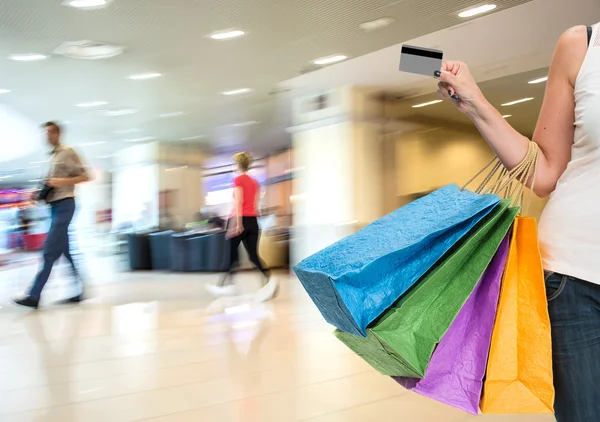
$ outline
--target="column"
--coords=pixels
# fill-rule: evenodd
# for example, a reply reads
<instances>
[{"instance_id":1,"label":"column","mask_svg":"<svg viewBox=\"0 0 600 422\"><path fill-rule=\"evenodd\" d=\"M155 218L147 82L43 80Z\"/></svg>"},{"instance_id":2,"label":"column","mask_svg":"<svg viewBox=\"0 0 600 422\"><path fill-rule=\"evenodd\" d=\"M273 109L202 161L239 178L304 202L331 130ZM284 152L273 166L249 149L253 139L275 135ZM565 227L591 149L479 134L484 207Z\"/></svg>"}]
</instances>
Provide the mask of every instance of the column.
<instances>
[{"instance_id":1,"label":"column","mask_svg":"<svg viewBox=\"0 0 600 422\"><path fill-rule=\"evenodd\" d=\"M377 100L357 87L344 87L336 90L298 98L294 104L294 126L289 129L292 134L294 179L292 199L294 214L292 249L292 264L354 232L382 215L383 175L381 138L382 122L380 115L382 107Z\"/></svg>"}]
</instances>

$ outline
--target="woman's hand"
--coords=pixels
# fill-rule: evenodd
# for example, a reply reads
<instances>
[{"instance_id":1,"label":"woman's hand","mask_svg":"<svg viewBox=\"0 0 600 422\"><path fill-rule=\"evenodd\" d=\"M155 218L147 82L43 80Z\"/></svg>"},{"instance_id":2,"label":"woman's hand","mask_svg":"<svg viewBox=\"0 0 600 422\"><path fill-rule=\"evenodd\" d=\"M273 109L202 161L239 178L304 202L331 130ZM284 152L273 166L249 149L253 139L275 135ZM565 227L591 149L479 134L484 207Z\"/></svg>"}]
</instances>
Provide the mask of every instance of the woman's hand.
<instances>
[{"instance_id":1,"label":"woman's hand","mask_svg":"<svg viewBox=\"0 0 600 422\"><path fill-rule=\"evenodd\" d=\"M458 61L448 61L443 64L442 67L438 85L440 94L443 98L450 99L462 113L469 114L474 113L479 105L485 104L486 100L474 79L466 64Z\"/></svg>"},{"instance_id":2,"label":"woman's hand","mask_svg":"<svg viewBox=\"0 0 600 422\"><path fill-rule=\"evenodd\" d=\"M229 239L236 237L242 234L244 230L243 224L241 222L237 222L229 228L227 232L226 238Z\"/></svg>"}]
</instances>

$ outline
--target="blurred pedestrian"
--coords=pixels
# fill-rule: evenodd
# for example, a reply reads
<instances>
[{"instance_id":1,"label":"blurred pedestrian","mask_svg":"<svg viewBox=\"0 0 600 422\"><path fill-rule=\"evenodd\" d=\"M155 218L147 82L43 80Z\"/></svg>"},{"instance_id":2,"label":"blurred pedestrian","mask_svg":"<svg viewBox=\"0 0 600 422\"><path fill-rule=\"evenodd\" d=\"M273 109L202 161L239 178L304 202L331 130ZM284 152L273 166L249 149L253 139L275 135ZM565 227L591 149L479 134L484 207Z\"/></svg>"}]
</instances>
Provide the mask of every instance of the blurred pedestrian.
<instances>
[{"instance_id":1,"label":"blurred pedestrian","mask_svg":"<svg viewBox=\"0 0 600 422\"><path fill-rule=\"evenodd\" d=\"M69 238L69 228L75 212L75 200L74 189L75 185L88 181L90 178L77 153L71 148L61 144L61 127L52 121L43 125L47 136L47 141L52 150L48 177L42 190L45 202L50 205L51 213L51 225L43 248L43 263L42 267L36 276L28 295L15 300L16 304L34 309L38 308L44 286L48 280L54 264L63 254L70 263L74 277L79 286L78 294L68 299L62 303L79 303L83 298L83 285L79 270L71 254ZM41 199L38 193L33 195L33 199Z\"/></svg>"},{"instance_id":2,"label":"blurred pedestrian","mask_svg":"<svg viewBox=\"0 0 600 422\"><path fill-rule=\"evenodd\" d=\"M271 280L270 271L265 268L258 254L260 235L258 220L259 213L260 187L259 183L248 174L252 160L249 154L243 152L235 155L234 159L239 175L234 180L234 207L227 226L227 235L228 240L224 258L225 275L217 286L210 285L206 287L216 296L231 295L235 293L235 286L229 283L239 263L239 255L238 250L241 243L247 251L249 259L263 275L263 286L259 292L262 301L276 297L278 290L275 280Z\"/></svg>"}]
</instances>

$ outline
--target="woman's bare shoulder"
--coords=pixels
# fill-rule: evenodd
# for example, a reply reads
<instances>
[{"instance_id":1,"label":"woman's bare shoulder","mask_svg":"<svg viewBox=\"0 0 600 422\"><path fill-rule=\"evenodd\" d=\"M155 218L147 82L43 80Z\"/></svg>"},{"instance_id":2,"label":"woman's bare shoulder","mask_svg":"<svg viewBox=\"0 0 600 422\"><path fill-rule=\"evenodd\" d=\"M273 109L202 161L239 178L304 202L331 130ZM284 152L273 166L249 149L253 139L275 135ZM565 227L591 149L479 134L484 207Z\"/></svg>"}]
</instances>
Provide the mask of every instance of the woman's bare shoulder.
<instances>
[{"instance_id":1,"label":"woman's bare shoulder","mask_svg":"<svg viewBox=\"0 0 600 422\"><path fill-rule=\"evenodd\" d=\"M587 27L584 25L580 25L567 29L562 35L557 44L553 65L563 67L563 71L567 74L570 82L574 85L586 55L588 47L587 34Z\"/></svg>"}]
</instances>

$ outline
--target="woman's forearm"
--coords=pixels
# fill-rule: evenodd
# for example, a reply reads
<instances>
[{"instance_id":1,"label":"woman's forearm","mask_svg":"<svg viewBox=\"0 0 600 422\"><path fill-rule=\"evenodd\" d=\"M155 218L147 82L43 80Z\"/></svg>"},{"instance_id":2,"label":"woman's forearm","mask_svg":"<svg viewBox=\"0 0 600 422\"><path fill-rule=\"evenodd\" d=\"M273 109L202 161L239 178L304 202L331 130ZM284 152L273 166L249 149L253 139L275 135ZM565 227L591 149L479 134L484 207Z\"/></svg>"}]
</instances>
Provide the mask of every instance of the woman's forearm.
<instances>
[{"instance_id":1,"label":"woman's forearm","mask_svg":"<svg viewBox=\"0 0 600 422\"><path fill-rule=\"evenodd\" d=\"M517 166L525 157L527 153L529 143L529 139L516 130L502 117L501 113L486 100L484 99L467 114L471 119L481 134L496 154L502 163L510 170ZM543 150L540 149L537 173L534 186L535 193L539 196L544 197L550 194L554 189L555 183L551 183L552 177L550 177L549 165ZM527 180L526 186L531 187L533 180Z\"/></svg>"},{"instance_id":2,"label":"woman's forearm","mask_svg":"<svg viewBox=\"0 0 600 422\"><path fill-rule=\"evenodd\" d=\"M236 202L235 217L234 215L235 221L237 226L240 227L242 223L242 206L241 202Z\"/></svg>"},{"instance_id":3,"label":"woman's forearm","mask_svg":"<svg viewBox=\"0 0 600 422\"><path fill-rule=\"evenodd\" d=\"M505 166L509 169L516 167L523 159L527 153L529 140L513 128L502 116L499 111L495 108L486 100L484 98L467 114L473 122L481 134Z\"/></svg>"}]
</instances>

